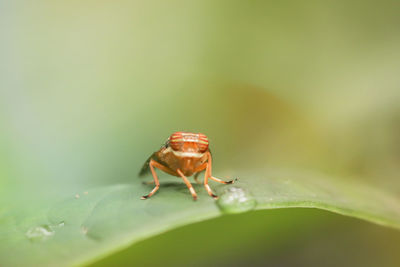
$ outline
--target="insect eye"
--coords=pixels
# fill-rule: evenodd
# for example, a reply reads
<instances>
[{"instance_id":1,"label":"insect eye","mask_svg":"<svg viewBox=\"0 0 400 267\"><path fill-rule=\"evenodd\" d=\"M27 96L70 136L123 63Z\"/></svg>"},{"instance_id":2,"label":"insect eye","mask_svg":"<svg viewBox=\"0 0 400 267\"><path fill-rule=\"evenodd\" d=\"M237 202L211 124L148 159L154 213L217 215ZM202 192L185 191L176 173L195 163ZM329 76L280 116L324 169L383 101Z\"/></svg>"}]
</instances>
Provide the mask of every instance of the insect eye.
<instances>
[{"instance_id":1,"label":"insect eye","mask_svg":"<svg viewBox=\"0 0 400 267\"><path fill-rule=\"evenodd\" d=\"M207 136L203 134L199 134L198 141L198 145L200 152L204 152L207 151L209 144L209 142Z\"/></svg>"},{"instance_id":2,"label":"insect eye","mask_svg":"<svg viewBox=\"0 0 400 267\"><path fill-rule=\"evenodd\" d=\"M170 147L174 150L176 150L176 151L180 149L184 142L185 141L183 136L183 132L175 132L170 136L168 140L169 142Z\"/></svg>"},{"instance_id":3,"label":"insect eye","mask_svg":"<svg viewBox=\"0 0 400 267\"><path fill-rule=\"evenodd\" d=\"M174 141L174 140L168 143L168 144L172 149L176 151L180 150L184 143L183 141Z\"/></svg>"},{"instance_id":4,"label":"insect eye","mask_svg":"<svg viewBox=\"0 0 400 267\"><path fill-rule=\"evenodd\" d=\"M202 153L206 152L208 148L208 145L199 145L199 151Z\"/></svg>"}]
</instances>

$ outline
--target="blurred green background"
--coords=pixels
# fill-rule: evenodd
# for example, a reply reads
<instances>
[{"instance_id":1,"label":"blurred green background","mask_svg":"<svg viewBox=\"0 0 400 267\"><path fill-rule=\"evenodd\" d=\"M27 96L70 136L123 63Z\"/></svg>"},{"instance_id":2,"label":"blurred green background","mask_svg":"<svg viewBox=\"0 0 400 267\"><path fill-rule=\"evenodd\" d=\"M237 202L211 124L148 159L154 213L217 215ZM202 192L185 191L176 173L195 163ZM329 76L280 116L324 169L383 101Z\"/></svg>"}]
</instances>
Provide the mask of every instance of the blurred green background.
<instances>
[{"instance_id":1,"label":"blurred green background","mask_svg":"<svg viewBox=\"0 0 400 267\"><path fill-rule=\"evenodd\" d=\"M15 198L15 202L34 202L71 195L74 191L108 184L131 183L148 155L157 149L173 131L184 130L207 133L211 141L216 173L223 171L235 177L235 169L272 168L315 170L366 181L400 195L400 6L398 1L338 1L38 1L0 1L0 128L0 199ZM383 266L397 266L400 235L395 231L323 212L291 210L257 212L221 218L185 227L142 242L97 264L103 266L129 262L163 264L187 266L187 261L196 266L246 265L299 266L320 265L329 256L331 266L345 265L374 266L384 259ZM235 229L239 234L227 234Z\"/></svg>"}]
</instances>

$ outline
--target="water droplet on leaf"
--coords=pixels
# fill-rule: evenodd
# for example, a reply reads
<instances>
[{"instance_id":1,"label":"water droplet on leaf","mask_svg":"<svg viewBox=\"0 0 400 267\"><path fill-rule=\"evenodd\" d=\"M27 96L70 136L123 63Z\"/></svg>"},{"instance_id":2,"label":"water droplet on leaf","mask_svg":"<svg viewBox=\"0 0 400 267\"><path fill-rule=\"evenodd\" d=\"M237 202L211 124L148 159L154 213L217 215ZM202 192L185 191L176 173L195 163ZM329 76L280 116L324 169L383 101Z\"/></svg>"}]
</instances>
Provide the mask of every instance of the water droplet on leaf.
<instances>
[{"instance_id":1,"label":"water droplet on leaf","mask_svg":"<svg viewBox=\"0 0 400 267\"><path fill-rule=\"evenodd\" d=\"M238 187L230 187L225 189L224 193L221 195L217 201L217 204L221 211L225 213L239 213L249 211L255 208L257 203L254 197L245 189Z\"/></svg>"},{"instance_id":2,"label":"water droplet on leaf","mask_svg":"<svg viewBox=\"0 0 400 267\"><path fill-rule=\"evenodd\" d=\"M29 240L37 242L38 241L44 241L48 239L55 234L54 233L54 232L49 225L43 225L39 226L36 226L29 229L25 234L26 236Z\"/></svg>"}]
</instances>

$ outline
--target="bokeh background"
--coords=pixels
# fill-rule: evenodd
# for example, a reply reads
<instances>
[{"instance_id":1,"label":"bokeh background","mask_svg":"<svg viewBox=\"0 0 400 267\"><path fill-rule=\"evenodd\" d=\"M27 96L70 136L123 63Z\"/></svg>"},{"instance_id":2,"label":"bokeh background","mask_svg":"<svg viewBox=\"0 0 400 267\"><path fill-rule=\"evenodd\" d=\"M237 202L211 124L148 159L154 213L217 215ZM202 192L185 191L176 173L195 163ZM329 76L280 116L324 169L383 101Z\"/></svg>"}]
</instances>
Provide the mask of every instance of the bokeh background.
<instances>
[{"instance_id":1,"label":"bokeh background","mask_svg":"<svg viewBox=\"0 0 400 267\"><path fill-rule=\"evenodd\" d=\"M400 6L398 1L206 1L0 1L0 122L0 193L5 199L12 194L20 202L39 202L44 199L69 195L76 190L118 183L131 183L145 159L175 130L205 132L211 139L216 171L235 174L235 170L264 167L314 170L374 184L394 194L400 194ZM154 265L219 265L298 266L321 265L329 257L330 265L385 266L398 266L400 259L396 252L400 247L400 236L398 232L320 211L291 209L226 216L207 222L184 227L135 245L98 263L101 267L118 263L144 263L154 259Z\"/></svg>"}]
</instances>

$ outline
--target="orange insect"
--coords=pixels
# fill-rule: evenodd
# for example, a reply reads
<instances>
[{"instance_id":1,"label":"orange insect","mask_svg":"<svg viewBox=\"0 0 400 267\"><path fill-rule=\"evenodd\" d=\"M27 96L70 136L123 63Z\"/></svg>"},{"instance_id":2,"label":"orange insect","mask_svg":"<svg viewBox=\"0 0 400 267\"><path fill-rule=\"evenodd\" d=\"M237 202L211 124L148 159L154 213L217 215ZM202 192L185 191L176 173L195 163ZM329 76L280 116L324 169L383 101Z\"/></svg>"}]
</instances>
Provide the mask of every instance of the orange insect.
<instances>
[{"instance_id":1,"label":"orange insect","mask_svg":"<svg viewBox=\"0 0 400 267\"><path fill-rule=\"evenodd\" d=\"M146 199L152 196L160 187L160 183L154 168L157 168L171 175L177 176L181 178L189 189L194 200L197 200L197 195L192 185L189 181L187 177L191 176L195 173L195 179L197 183L197 177L200 172L205 170L204 185L209 195L215 199L219 198L212 192L207 180L210 179L223 184L231 184L235 181L224 181L212 176L211 172L212 162L212 157L209 148L209 142L207 136L200 133L176 132L171 135L163 146L158 151L153 153L145 163L140 171L139 176L142 176L151 171L154 179L155 187L149 194L141 197L141 199Z\"/></svg>"}]
</instances>

